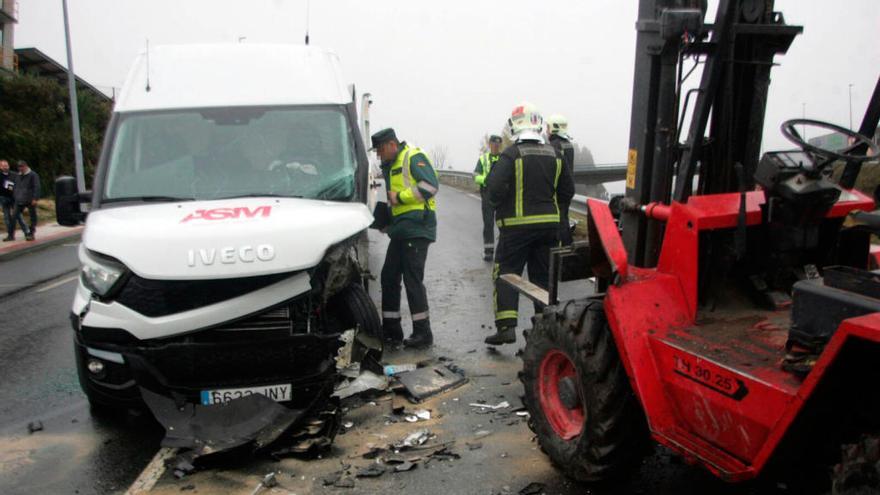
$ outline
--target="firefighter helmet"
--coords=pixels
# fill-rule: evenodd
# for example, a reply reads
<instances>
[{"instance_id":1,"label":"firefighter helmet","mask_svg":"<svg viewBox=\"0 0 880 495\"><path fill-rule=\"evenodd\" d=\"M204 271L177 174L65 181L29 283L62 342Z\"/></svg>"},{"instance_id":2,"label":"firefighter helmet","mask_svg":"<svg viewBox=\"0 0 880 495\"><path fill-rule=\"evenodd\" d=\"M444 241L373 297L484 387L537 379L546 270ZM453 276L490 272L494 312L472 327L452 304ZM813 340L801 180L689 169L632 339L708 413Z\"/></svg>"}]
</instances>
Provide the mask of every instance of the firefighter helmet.
<instances>
[{"instance_id":1,"label":"firefighter helmet","mask_svg":"<svg viewBox=\"0 0 880 495\"><path fill-rule=\"evenodd\" d=\"M508 125L511 135L516 136L526 131L533 131L539 133L543 130L543 119L539 111L536 106L527 102L514 107L508 120Z\"/></svg>"},{"instance_id":2,"label":"firefighter helmet","mask_svg":"<svg viewBox=\"0 0 880 495\"><path fill-rule=\"evenodd\" d=\"M557 135L566 139L570 139L568 132L568 123L566 118L560 114L555 114L548 117L546 121L548 127L549 135Z\"/></svg>"}]
</instances>

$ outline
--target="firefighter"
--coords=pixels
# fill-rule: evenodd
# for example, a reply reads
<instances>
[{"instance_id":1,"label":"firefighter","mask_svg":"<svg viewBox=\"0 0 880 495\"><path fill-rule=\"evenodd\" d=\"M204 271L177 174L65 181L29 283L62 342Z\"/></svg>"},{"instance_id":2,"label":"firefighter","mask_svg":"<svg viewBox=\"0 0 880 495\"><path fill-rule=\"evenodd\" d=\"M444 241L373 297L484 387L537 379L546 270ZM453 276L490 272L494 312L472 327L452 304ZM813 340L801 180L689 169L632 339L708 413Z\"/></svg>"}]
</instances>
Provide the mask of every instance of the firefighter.
<instances>
[{"instance_id":1,"label":"firefighter","mask_svg":"<svg viewBox=\"0 0 880 495\"><path fill-rule=\"evenodd\" d=\"M485 183L487 177L492 167L499 157L500 149L502 138L497 135L491 135L488 140L489 150L481 155L478 160L474 172L474 181L479 186L481 198L481 202L483 225L483 261L492 261L494 254L494 210L489 202L486 190Z\"/></svg>"},{"instance_id":2,"label":"firefighter","mask_svg":"<svg viewBox=\"0 0 880 495\"><path fill-rule=\"evenodd\" d=\"M390 239L381 274L383 332L385 340L393 344L403 343L406 347L423 348L432 345L433 338L430 326L426 289L423 282L425 264L429 245L436 240L435 198L439 185L435 172L426 154L420 149L399 141L393 129L388 128L371 135L372 145L381 162L381 169L385 180L391 219L390 224L385 231ZM401 277L405 286L413 324L413 331L410 338L403 340L400 309L401 295Z\"/></svg>"},{"instance_id":3,"label":"firefighter","mask_svg":"<svg viewBox=\"0 0 880 495\"><path fill-rule=\"evenodd\" d=\"M533 104L525 103L514 108L507 125L515 142L503 151L487 180L488 197L495 210L496 222L500 232L493 274L495 285L495 316L497 333L484 339L486 343L492 345L514 343L516 339L515 329L518 317L518 293L512 288L500 281L500 275L511 273L520 275L528 264L529 281L546 289L549 279L549 250L557 244L561 209L567 208L574 194L574 184L570 170L564 164L562 154L543 141L543 120L537 108Z\"/></svg>"},{"instance_id":4,"label":"firefighter","mask_svg":"<svg viewBox=\"0 0 880 495\"><path fill-rule=\"evenodd\" d=\"M574 147L571 141L571 137L568 133L568 121L563 115L555 114L548 117L546 121L546 132L549 143L559 152L562 154L565 166L573 178L574 154ZM570 245L573 241L569 222L568 205L560 205L560 240L563 245Z\"/></svg>"}]
</instances>

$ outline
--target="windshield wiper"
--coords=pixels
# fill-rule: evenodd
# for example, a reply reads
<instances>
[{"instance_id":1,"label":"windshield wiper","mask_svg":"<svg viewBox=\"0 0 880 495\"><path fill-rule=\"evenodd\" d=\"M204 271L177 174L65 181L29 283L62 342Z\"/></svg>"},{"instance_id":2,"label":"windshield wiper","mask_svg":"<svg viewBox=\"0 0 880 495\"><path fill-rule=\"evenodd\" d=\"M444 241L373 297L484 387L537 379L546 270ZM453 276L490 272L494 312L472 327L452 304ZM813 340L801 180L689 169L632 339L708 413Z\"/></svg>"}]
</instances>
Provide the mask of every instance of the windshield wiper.
<instances>
[{"instance_id":1,"label":"windshield wiper","mask_svg":"<svg viewBox=\"0 0 880 495\"><path fill-rule=\"evenodd\" d=\"M138 196L102 199L102 203L109 203L129 201L156 202L168 202L189 201L193 201L195 198L187 197L178 197L154 195L152 196Z\"/></svg>"}]
</instances>

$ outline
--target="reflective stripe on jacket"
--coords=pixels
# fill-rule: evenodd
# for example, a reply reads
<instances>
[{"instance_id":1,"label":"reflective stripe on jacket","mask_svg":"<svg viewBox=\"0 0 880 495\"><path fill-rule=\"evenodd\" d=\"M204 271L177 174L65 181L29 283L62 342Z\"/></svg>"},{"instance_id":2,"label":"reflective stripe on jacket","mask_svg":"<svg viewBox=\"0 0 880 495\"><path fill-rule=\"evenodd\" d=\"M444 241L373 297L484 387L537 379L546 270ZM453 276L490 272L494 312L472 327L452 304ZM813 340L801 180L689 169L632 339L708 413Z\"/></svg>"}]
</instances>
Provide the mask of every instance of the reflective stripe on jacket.
<instances>
[{"instance_id":1,"label":"reflective stripe on jacket","mask_svg":"<svg viewBox=\"0 0 880 495\"><path fill-rule=\"evenodd\" d=\"M392 217L396 217L411 211L424 210L436 211L435 195L438 188L423 180L413 185L411 157L417 154L425 154L421 149L404 146L389 169L390 181L390 192L398 194L399 203L391 207ZM423 189L431 195L426 201L419 188Z\"/></svg>"},{"instance_id":2,"label":"reflective stripe on jacket","mask_svg":"<svg viewBox=\"0 0 880 495\"><path fill-rule=\"evenodd\" d=\"M573 197L574 189L572 174L564 165L562 155L551 146L537 142L520 142L507 148L495 165L487 183L491 203L496 209L496 224L501 228L526 226L543 227L557 227L560 220L560 203L567 206Z\"/></svg>"}]
</instances>

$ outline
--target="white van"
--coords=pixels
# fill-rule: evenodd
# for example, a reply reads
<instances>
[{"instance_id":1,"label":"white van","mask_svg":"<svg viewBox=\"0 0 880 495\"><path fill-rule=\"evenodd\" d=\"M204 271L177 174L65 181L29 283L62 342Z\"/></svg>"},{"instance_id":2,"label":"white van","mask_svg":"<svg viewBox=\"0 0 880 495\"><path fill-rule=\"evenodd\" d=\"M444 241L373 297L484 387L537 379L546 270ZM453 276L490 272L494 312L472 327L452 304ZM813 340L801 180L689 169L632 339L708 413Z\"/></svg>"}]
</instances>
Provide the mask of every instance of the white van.
<instances>
[{"instance_id":1,"label":"white van","mask_svg":"<svg viewBox=\"0 0 880 495\"><path fill-rule=\"evenodd\" d=\"M359 132L353 89L344 85L336 54L313 46L228 44L154 47L136 59L115 105L91 193L77 194L74 178L60 178L57 184L58 220L69 225L85 219L78 205L90 195L90 206L79 252L82 271L72 310L78 371L83 389L93 406L139 406L142 387L182 402L211 405L257 392L297 408L331 389L337 372L334 361L343 331L354 328L380 338L378 314L364 287L368 276L366 230L372 221L367 153Z\"/></svg>"}]
</instances>

